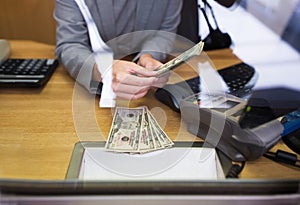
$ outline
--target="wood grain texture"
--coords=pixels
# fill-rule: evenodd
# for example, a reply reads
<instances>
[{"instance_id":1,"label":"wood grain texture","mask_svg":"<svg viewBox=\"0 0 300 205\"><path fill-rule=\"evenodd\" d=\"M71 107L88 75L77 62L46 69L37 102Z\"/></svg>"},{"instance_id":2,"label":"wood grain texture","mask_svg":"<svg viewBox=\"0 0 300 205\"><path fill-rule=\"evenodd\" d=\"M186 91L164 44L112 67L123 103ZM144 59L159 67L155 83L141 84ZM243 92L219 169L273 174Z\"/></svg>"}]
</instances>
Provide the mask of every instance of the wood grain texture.
<instances>
[{"instance_id":1,"label":"wood grain texture","mask_svg":"<svg viewBox=\"0 0 300 205\"><path fill-rule=\"evenodd\" d=\"M28 40L32 40L50 44L55 45L55 35L56 23L53 17L53 13L55 4L55 0L0 0L0 38L11 39Z\"/></svg>"},{"instance_id":2,"label":"wood grain texture","mask_svg":"<svg viewBox=\"0 0 300 205\"><path fill-rule=\"evenodd\" d=\"M98 141L105 140L109 132L112 120L113 110L109 109L102 109L98 107L99 100L98 96L92 96L85 90L79 87L76 92L79 97L77 102L83 104L82 110L73 110L74 81L61 65L60 65L46 86L41 89L0 89L0 178L54 180L52 179L64 180L75 143L81 140L90 141ZM153 90L143 98L132 102L118 101L118 105L134 107L147 105L165 131L173 140L182 141L189 141L200 140L186 131L186 126L180 120L180 114L173 111L155 99ZM243 178L255 179L259 178L278 179L286 178L299 179L300 175L299 171L271 161L263 157L254 161L248 162L241 176ZM30 41L11 41L12 57L19 57L54 58L54 46ZM239 62L229 49L209 52L208 55L218 69ZM176 70L177 75L186 78L195 76L196 72L188 66L182 64L182 67ZM274 150L279 147L287 150L286 146L280 142Z\"/></svg>"}]
</instances>

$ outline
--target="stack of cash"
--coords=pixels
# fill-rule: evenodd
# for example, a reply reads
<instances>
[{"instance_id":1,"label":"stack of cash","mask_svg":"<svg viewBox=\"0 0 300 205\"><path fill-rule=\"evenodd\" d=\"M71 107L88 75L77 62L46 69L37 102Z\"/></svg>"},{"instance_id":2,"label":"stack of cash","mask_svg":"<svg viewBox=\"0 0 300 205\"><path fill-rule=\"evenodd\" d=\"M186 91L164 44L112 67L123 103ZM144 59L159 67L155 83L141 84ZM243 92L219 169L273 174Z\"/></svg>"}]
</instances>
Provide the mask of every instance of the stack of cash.
<instances>
[{"instance_id":1,"label":"stack of cash","mask_svg":"<svg viewBox=\"0 0 300 205\"><path fill-rule=\"evenodd\" d=\"M107 151L119 152L130 153L144 153L162 149L172 147L174 143L172 142L166 134L161 128L155 119L146 106L142 107L134 108L128 108L118 107L116 108L111 128L105 147Z\"/></svg>"}]
</instances>

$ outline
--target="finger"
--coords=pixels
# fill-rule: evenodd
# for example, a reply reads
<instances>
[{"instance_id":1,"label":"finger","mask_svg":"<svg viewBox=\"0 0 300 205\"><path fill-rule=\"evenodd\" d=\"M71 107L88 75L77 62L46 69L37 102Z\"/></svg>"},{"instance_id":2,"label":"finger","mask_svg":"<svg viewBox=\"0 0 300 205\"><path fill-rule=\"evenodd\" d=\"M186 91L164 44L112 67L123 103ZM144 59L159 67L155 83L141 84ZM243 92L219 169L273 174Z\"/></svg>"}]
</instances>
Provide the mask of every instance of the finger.
<instances>
[{"instance_id":1,"label":"finger","mask_svg":"<svg viewBox=\"0 0 300 205\"><path fill-rule=\"evenodd\" d=\"M113 82L112 86L115 93L116 92L123 93L134 94L147 91L149 90L150 86L137 86L129 85L118 82Z\"/></svg>"},{"instance_id":2,"label":"finger","mask_svg":"<svg viewBox=\"0 0 300 205\"><path fill-rule=\"evenodd\" d=\"M165 87L163 86L167 84L165 83L155 83L157 84L153 84L152 87L160 88Z\"/></svg>"},{"instance_id":3,"label":"finger","mask_svg":"<svg viewBox=\"0 0 300 205\"><path fill-rule=\"evenodd\" d=\"M154 71L148 70L143 67L132 62L124 61L116 61L113 66L113 74L115 75L121 72L121 73L124 72L129 74L133 74L143 76L149 76L147 77L155 76L156 74Z\"/></svg>"},{"instance_id":4,"label":"finger","mask_svg":"<svg viewBox=\"0 0 300 205\"><path fill-rule=\"evenodd\" d=\"M136 86L151 86L154 82L155 84L156 78L154 77L146 77L133 75L121 73L117 73L115 76L114 81L118 82L122 84L124 84Z\"/></svg>"},{"instance_id":5,"label":"finger","mask_svg":"<svg viewBox=\"0 0 300 205\"><path fill-rule=\"evenodd\" d=\"M140 65L149 70L153 70L161 66L162 64L161 62L153 58L152 55L148 54L142 54L140 57L139 62L138 60L138 65Z\"/></svg>"},{"instance_id":6,"label":"finger","mask_svg":"<svg viewBox=\"0 0 300 205\"><path fill-rule=\"evenodd\" d=\"M158 81L153 84L152 83L152 87L162 87L168 82L166 81Z\"/></svg>"},{"instance_id":7,"label":"finger","mask_svg":"<svg viewBox=\"0 0 300 205\"><path fill-rule=\"evenodd\" d=\"M167 82L169 79L170 75L168 74L169 75L164 75L156 78L156 82Z\"/></svg>"},{"instance_id":8,"label":"finger","mask_svg":"<svg viewBox=\"0 0 300 205\"><path fill-rule=\"evenodd\" d=\"M159 77L155 79L155 81L152 86L157 87L162 87L167 83L169 79L169 75L164 75L166 76Z\"/></svg>"},{"instance_id":9,"label":"finger","mask_svg":"<svg viewBox=\"0 0 300 205\"><path fill-rule=\"evenodd\" d=\"M143 67L136 64L133 65L135 66L132 66L129 68L132 73L133 71L136 75L148 77L152 77L156 75L156 72L151 70L146 69Z\"/></svg>"},{"instance_id":10,"label":"finger","mask_svg":"<svg viewBox=\"0 0 300 205\"><path fill-rule=\"evenodd\" d=\"M155 60L153 60L149 61L147 64L146 62L145 68L149 70L156 70L154 69L161 67L159 66L164 65L160 62Z\"/></svg>"},{"instance_id":11,"label":"finger","mask_svg":"<svg viewBox=\"0 0 300 205\"><path fill-rule=\"evenodd\" d=\"M120 92L122 93L117 92L115 93L117 98L119 99L130 100L135 100L145 96L147 93L147 91L144 91L144 92L133 94L126 93Z\"/></svg>"}]
</instances>

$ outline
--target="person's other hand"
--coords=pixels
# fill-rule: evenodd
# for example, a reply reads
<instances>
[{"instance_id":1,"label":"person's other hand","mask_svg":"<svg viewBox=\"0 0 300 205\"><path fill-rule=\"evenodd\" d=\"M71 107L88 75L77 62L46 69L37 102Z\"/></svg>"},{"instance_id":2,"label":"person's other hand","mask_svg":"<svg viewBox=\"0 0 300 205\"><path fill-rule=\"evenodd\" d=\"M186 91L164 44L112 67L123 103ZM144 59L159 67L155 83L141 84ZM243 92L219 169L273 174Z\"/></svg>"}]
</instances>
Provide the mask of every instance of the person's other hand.
<instances>
[{"instance_id":1,"label":"person's other hand","mask_svg":"<svg viewBox=\"0 0 300 205\"><path fill-rule=\"evenodd\" d=\"M148 70L154 70L164 64L161 63L161 62L155 59L149 54L142 54L139 59L138 64L139 65L147 69ZM169 75L171 74L166 74L158 78L157 79L156 83L151 86L155 87L162 87L166 84L169 79Z\"/></svg>"},{"instance_id":2,"label":"person's other hand","mask_svg":"<svg viewBox=\"0 0 300 205\"><path fill-rule=\"evenodd\" d=\"M117 98L122 99L137 99L142 97L146 95L151 86L155 85L159 82L159 78L155 78L156 72L150 69L148 70L141 66L129 61L119 60L114 60L113 65L113 81L112 86Z\"/></svg>"}]
</instances>

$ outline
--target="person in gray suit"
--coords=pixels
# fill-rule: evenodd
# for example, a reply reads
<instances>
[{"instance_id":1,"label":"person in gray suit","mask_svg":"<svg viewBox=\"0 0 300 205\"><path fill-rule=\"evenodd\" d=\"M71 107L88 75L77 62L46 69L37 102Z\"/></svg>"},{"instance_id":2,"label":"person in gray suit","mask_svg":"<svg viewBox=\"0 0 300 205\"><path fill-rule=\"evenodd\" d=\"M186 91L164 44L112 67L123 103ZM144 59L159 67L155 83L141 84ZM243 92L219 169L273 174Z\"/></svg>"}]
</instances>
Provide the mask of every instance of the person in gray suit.
<instances>
[{"instance_id":1,"label":"person in gray suit","mask_svg":"<svg viewBox=\"0 0 300 205\"><path fill-rule=\"evenodd\" d=\"M113 50L115 59L117 55L122 57L123 53L131 54L137 51L136 61L114 60L112 68L113 70L113 82L112 87L118 98L125 99L137 99L143 97L151 87L161 87L168 81L168 75L161 77L155 77L156 72L153 70L161 65L164 57L163 52L168 52L174 38L161 35L153 37L153 31L162 31L168 33L176 33L176 29L180 22L180 15L182 4L182 0L84 0L96 24L99 33L104 42ZM92 81L101 82L101 76L97 68L91 47L88 32L87 25L77 5L74 0L56 0L56 4L54 14L57 24L56 35L56 55L61 62L71 75L76 80L92 93L96 93L97 88ZM149 31L151 38L141 31ZM133 32L138 32L131 35L125 36ZM84 69L84 75L79 75Z\"/></svg>"}]
</instances>

